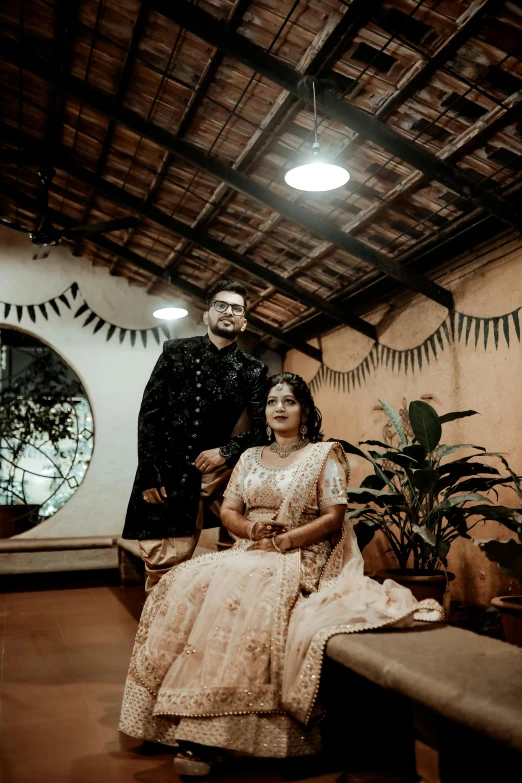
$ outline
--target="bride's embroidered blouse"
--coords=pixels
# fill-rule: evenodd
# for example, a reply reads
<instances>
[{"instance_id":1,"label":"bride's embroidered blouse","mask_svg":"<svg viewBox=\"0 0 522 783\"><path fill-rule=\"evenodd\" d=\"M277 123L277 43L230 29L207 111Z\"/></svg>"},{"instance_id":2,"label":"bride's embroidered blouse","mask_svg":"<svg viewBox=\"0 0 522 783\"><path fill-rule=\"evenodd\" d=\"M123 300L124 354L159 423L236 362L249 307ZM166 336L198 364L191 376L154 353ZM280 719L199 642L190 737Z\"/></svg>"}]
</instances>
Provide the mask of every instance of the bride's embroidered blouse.
<instances>
[{"instance_id":1,"label":"bride's embroidered blouse","mask_svg":"<svg viewBox=\"0 0 522 783\"><path fill-rule=\"evenodd\" d=\"M245 515L248 519L266 519L267 515L272 516L282 503L288 492L291 483L305 455L291 465L272 466L263 461L262 456L263 447L253 447L244 452L235 467L224 495L227 498L235 502L244 503L246 508ZM304 510L303 516L307 521L312 517L317 517L321 509L328 506L347 503L346 488L346 469L332 448L319 476L316 493L310 497Z\"/></svg>"}]
</instances>

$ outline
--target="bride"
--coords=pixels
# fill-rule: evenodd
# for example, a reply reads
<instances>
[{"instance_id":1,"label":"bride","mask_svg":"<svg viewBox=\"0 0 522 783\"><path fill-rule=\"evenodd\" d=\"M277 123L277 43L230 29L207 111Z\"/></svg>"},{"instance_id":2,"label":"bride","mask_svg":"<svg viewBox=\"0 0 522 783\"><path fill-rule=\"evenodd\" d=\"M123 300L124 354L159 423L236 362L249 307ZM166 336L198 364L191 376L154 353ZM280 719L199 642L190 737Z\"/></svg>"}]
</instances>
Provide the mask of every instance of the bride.
<instances>
[{"instance_id":1,"label":"bride","mask_svg":"<svg viewBox=\"0 0 522 783\"><path fill-rule=\"evenodd\" d=\"M363 575L363 563L351 525L345 518L348 463L339 443L321 441L321 417L306 383L298 376L287 372L271 377L267 391L266 412L268 445L247 449L235 467L222 505L222 522L237 540L229 551L204 555L173 568L164 576L146 601L138 630L124 694L120 730L134 737L180 747L174 763L179 774L208 775L218 748L269 758L311 754L320 751L320 729L314 719L324 648L330 636L388 626L410 625L414 619L439 620L442 612L435 601L417 602L409 591L389 580L381 585Z\"/></svg>"}]
</instances>

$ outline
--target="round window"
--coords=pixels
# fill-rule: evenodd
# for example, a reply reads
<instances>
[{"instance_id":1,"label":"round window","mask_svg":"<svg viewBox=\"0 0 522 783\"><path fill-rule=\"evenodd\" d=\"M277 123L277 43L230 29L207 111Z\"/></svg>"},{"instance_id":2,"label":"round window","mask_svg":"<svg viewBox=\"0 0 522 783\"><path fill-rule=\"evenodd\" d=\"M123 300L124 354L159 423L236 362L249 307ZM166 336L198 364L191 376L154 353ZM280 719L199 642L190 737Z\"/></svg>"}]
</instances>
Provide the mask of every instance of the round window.
<instances>
[{"instance_id":1,"label":"round window","mask_svg":"<svg viewBox=\"0 0 522 783\"><path fill-rule=\"evenodd\" d=\"M74 493L86 474L93 450L94 434L92 414L87 396L78 377L57 353L33 336L12 328L0 327L0 537L8 537L26 531L54 513L65 504Z\"/></svg>"}]
</instances>

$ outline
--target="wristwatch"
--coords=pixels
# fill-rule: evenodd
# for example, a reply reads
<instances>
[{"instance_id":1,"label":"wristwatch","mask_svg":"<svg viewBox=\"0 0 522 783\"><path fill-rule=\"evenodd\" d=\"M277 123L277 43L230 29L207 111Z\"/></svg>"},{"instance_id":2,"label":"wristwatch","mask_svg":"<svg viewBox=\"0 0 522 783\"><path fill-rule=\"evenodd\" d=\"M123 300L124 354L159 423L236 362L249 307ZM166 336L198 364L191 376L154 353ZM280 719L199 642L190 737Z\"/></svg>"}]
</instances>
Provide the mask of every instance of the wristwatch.
<instances>
[{"instance_id":1,"label":"wristwatch","mask_svg":"<svg viewBox=\"0 0 522 783\"><path fill-rule=\"evenodd\" d=\"M233 452L231 447L229 446L231 445L225 445L221 447L220 446L219 451L220 455L224 458L227 459L233 456Z\"/></svg>"}]
</instances>

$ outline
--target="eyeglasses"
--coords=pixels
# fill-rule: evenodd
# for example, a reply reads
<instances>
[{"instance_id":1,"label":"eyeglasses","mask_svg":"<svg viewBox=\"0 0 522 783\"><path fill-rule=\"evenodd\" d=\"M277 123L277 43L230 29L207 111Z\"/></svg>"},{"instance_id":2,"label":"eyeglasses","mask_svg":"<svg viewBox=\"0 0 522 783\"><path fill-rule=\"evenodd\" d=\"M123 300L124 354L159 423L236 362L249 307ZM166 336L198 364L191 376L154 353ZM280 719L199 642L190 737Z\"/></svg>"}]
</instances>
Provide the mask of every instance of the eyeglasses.
<instances>
[{"instance_id":1,"label":"eyeglasses","mask_svg":"<svg viewBox=\"0 0 522 783\"><path fill-rule=\"evenodd\" d=\"M221 313L225 313L230 308L233 315L237 317L245 315L245 307L241 305L235 304L230 304L226 302L219 300L214 300L210 305L209 309L213 306L216 312Z\"/></svg>"}]
</instances>

